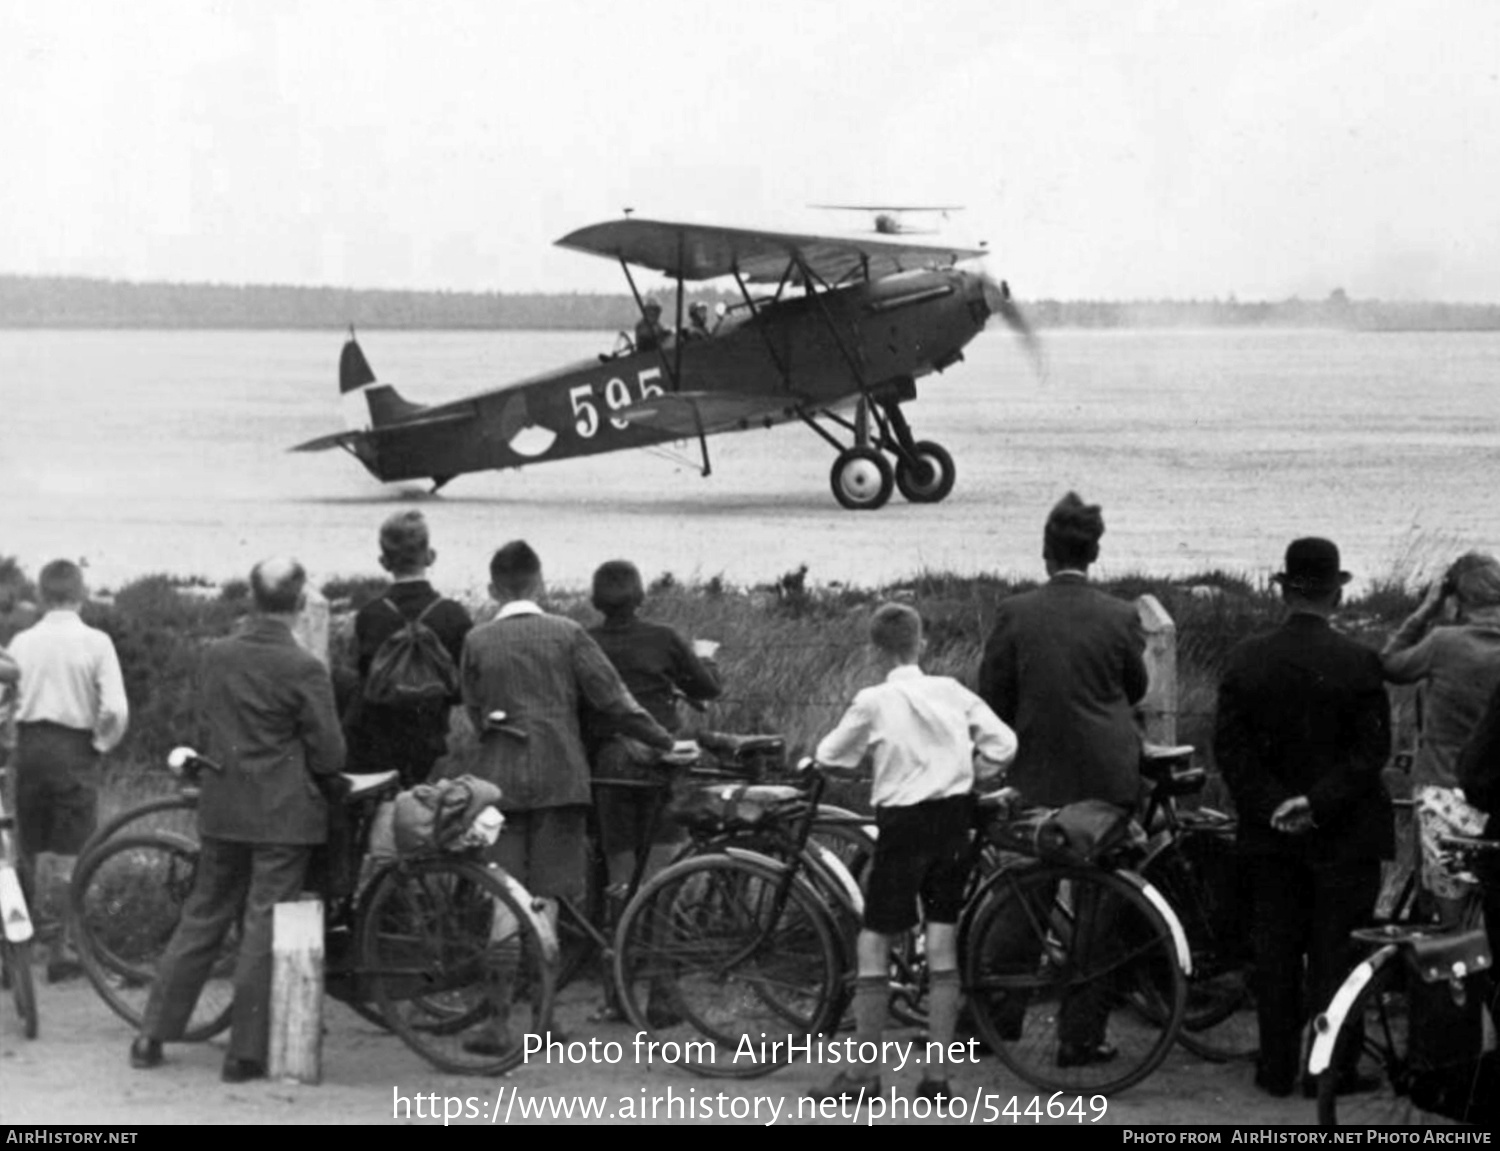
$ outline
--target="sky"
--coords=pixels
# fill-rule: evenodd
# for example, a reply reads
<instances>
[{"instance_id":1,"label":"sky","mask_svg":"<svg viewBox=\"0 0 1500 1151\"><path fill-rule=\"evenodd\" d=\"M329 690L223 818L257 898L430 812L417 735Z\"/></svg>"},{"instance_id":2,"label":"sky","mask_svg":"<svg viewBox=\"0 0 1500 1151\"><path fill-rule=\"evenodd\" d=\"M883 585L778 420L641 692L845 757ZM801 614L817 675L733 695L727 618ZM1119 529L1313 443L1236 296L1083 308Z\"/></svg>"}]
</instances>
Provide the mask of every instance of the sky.
<instances>
[{"instance_id":1,"label":"sky","mask_svg":"<svg viewBox=\"0 0 1500 1151\"><path fill-rule=\"evenodd\" d=\"M565 0L0 0L0 273L89 275L123 279L495 291L623 291L613 264L552 246L567 231L620 215L833 232L865 224L863 216L809 212L812 203L957 204L944 237L989 245L988 264L1025 298L1319 298L1340 287L1351 296L1500 303L1500 5L1491 0L1005 0L758 0L745 4Z\"/></svg>"}]
</instances>

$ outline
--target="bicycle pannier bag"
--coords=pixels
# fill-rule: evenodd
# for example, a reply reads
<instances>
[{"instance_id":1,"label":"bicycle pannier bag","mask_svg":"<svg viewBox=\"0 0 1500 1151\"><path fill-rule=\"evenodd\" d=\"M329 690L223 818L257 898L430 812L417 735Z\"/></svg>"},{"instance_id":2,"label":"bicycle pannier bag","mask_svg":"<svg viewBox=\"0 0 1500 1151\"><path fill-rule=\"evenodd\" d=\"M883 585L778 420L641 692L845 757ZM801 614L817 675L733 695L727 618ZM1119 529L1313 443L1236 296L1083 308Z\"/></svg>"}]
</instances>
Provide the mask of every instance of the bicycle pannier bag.
<instances>
[{"instance_id":1,"label":"bicycle pannier bag","mask_svg":"<svg viewBox=\"0 0 1500 1151\"><path fill-rule=\"evenodd\" d=\"M433 784L424 784L399 794L393 803L392 836L396 852L404 856L436 850L458 851L473 845L467 833L482 809L499 803L500 788L470 775Z\"/></svg>"},{"instance_id":2,"label":"bicycle pannier bag","mask_svg":"<svg viewBox=\"0 0 1500 1151\"><path fill-rule=\"evenodd\" d=\"M439 598L413 620L403 620L403 625L383 642L373 656L363 692L365 702L383 706L408 707L441 702L459 695L459 674L449 651L436 634L425 622L426 618L440 602ZM394 613L402 614L391 600L384 598L384 602Z\"/></svg>"}]
</instances>

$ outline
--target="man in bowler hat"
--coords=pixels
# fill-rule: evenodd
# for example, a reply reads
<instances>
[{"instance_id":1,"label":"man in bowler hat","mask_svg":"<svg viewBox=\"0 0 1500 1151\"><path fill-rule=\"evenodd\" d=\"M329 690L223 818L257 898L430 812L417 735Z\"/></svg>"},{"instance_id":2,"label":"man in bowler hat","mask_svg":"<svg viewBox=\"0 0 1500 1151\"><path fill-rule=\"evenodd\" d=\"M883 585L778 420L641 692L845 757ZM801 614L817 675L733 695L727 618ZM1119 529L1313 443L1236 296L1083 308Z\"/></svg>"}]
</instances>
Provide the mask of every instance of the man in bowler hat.
<instances>
[{"instance_id":1,"label":"man in bowler hat","mask_svg":"<svg viewBox=\"0 0 1500 1151\"><path fill-rule=\"evenodd\" d=\"M1335 632L1329 624L1351 575L1341 569L1338 548L1325 538L1301 538L1287 547L1284 570L1276 575L1288 614L1279 630L1244 641L1231 652L1220 687L1214 742L1215 761L1238 807L1240 844L1253 872L1253 931L1260 1054L1255 1083L1273 1097L1291 1094L1298 1076L1304 1023L1326 1005L1354 960L1348 933L1372 917L1381 884L1380 860L1393 857L1392 810L1379 776L1389 753L1389 708L1377 652ZM1340 1091L1361 1089L1351 1067L1333 1069Z\"/></svg>"}]
</instances>

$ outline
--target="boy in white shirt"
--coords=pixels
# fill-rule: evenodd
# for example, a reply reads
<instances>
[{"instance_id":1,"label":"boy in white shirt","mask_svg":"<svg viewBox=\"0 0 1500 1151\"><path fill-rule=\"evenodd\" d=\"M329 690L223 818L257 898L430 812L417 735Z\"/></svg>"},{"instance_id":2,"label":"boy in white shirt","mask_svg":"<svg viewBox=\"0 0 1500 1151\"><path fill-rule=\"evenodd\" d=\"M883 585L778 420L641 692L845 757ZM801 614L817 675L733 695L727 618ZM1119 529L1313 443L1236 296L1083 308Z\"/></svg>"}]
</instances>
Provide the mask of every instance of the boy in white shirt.
<instances>
[{"instance_id":1,"label":"boy in white shirt","mask_svg":"<svg viewBox=\"0 0 1500 1151\"><path fill-rule=\"evenodd\" d=\"M63 922L67 887L77 855L95 830L102 756L115 747L125 734L129 714L121 670L113 644L105 633L84 624L79 615L88 595L80 568L69 560L56 560L43 567L38 581L45 617L14 637L8 650L19 669L19 696L15 713L18 741L15 772L17 829L23 870L33 885L40 935L49 938L48 981L57 982L82 972L69 956ZM49 857L53 865L48 876L42 864Z\"/></svg>"},{"instance_id":2,"label":"boy in white shirt","mask_svg":"<svg viewBox=\"0 0 1500 1151\"><path fill-rule=\"evenodd\" d=\"M959 1006L956 928L966 886L973 821L972 790L976 777L997 774L1016 754L1016 736L981 699L950 677L927 676L917 664L923 647L921 616L907 605L886 603L875 610L869 636L888 675L883 683L860 691L838 726L817 746L816 761L831 767L856 767L868 753L873 762L872 799L879 831L857 951L858 967L854 1005L857 1043L879 1045L887 1008L890 940L919 923L918 898L926 917L926 955L930 974L929 1042L947 1045L953 1040ZM839 1073L828 1088L809 1092L816 1098L866 1098L880 1092L879 1063L867 1063L862 1074ZM947 1080L927 1076L917 1086L917 1095L934 1101L949 1094Z\"/></svg>"}]
</instances>

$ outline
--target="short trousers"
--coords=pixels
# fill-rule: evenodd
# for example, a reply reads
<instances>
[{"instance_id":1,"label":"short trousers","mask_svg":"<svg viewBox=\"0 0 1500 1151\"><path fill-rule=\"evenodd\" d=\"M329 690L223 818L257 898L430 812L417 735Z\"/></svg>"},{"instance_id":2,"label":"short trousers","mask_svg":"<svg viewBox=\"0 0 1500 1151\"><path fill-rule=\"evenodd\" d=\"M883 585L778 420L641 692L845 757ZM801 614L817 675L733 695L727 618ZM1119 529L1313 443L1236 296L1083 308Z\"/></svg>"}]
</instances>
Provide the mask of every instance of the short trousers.
<instances>
[{"instance_id":1,"label":"short trousers","mask_svg":"<svg viewBox=\"0 0 1500 1151\"><path fill-rule=\"evenodd\" d=\"M48 722L19 723L15 773L17 839L22 856L29 858L44 852L76 856L96 830L101 757L92 744L93 733Z\"/></svg>"},{"instance_id":2,"label":"short trousers","mask_svg":"<svg viewBox=\"0 0 1500 1151\"><path fill-rule=\"evenodd\" d=\"M901 807L876 808L877 840L868 886L864 919L864 929L886 935L902 933L919 923L918 897L928 922L956 924L963 905L969 870L969 858L973 827L973 798L962 794Z\"/></svg>"},{"instance_id":3,"label":"short trousers","mask_svg":"<svg viewBox=\"0 0 1500 1151\"><path fill-rule=\"evenodd\" d=\"M504 812L505 824L496 843L488 849L486 856L520 882L533 896L582 902L586 891L587 859L587 806L567 806Z\"/></svg>"}]
</instances>

